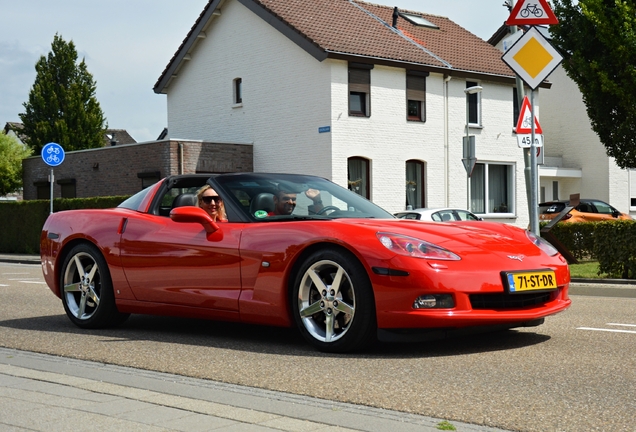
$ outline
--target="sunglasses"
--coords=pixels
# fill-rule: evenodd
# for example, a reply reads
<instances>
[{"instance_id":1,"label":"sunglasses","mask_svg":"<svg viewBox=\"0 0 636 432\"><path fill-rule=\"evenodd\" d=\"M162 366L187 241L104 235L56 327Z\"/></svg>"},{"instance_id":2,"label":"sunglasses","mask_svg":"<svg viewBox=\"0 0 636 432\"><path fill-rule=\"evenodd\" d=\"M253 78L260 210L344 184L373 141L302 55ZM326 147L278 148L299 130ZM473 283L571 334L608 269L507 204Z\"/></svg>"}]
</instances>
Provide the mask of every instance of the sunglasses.
<instances>
[{"instance_id":1,"label":"sunglasses","mask_svg":"<svg viewBox=\"0 0 636 432\"><path fill-rule=\"evenodd\" d=\"M209 205L213 200L216 204L217 203L220 201L222 201L222 198L218 196L204 196L201 198L204 203Z\"/></svg>"}]
</instances>

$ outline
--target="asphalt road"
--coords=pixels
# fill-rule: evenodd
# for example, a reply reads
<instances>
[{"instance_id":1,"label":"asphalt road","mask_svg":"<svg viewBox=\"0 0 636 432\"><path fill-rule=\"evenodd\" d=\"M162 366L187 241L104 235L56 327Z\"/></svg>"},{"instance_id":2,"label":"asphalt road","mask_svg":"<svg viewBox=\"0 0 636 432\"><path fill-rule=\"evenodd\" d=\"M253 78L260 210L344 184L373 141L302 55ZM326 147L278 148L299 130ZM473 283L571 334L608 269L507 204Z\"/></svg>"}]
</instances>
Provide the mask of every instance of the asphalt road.
<instances>
[{"instance_id":1,"label":"asphalt road","mask_svg":"<svg viewBox=\"0 0 636 432\"><path fill-rule=\"evenodd\" d=\"M418 344L379 345L369 352L351 355L332 355L316 352L306 344L294 330L205 321L134 315L120 328L102 331L82 331L71 324L64 314L61 301L50 292L44 283L39 266L0 263L0 346L171 373L419 414L439 418L520 431L636 431L636 298L573 296L573 306L565 312L549 318L539 327Z\"/></svg>"}]
</instances>

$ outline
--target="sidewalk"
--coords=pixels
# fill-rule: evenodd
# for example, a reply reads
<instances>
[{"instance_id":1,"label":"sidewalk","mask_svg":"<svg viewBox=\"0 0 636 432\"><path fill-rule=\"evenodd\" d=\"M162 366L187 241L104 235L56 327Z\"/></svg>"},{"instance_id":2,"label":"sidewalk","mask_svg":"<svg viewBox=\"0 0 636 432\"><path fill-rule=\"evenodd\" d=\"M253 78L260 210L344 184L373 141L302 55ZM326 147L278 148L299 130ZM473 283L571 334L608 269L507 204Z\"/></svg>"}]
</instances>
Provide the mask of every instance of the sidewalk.
<instances>
[{"instance_id":1,"label":"sidewalk","mask_svg":"<svg viewBox=\"0 0 636 432\"><path fill-rule=\"evenodd\" d=\"M4 348L0 348L0 429L22 431L64 431L68 430L133 431L295 431L343 432L347 431L438 432L437 427L443 420L428 417L253 388L156 372L53 356ZM506 432L498 429L449 421L460 432Z\"/></svg>"}]
</instances>

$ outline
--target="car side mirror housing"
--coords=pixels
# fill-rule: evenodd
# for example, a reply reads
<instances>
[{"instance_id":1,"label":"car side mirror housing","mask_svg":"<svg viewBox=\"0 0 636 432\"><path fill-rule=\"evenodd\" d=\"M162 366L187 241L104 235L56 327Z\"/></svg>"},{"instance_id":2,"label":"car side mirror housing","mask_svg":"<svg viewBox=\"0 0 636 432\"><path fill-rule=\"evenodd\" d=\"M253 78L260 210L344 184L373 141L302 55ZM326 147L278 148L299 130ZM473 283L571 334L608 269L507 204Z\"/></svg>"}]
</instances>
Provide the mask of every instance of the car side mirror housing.
<instances>
[{"instance_id":1,"label":"car side mirror housing","mask_svg":"<svg viewBox=\"0 0 636 432\"><path fill-rule=\"evenodd\" d=\"M170 217L174 222L183 223L198 223L202 225L206 232L208 240L211 240L211 235L219 231L219 227L205 211L199 207L191 206L184 206L182 207L177 207L171 210Z\"/></svg>"}]
</instances>

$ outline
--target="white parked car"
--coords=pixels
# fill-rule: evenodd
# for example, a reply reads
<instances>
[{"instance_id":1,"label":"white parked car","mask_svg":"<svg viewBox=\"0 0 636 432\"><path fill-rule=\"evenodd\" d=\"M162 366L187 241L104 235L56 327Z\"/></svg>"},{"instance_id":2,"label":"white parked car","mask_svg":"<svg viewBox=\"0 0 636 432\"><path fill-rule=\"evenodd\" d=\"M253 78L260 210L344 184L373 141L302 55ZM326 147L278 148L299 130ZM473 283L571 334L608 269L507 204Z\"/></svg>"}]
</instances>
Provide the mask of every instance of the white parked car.
<instances>
[{"instance_id":1,"label":"white parked car","mask_svg":"<svg viewBox=\"0 0 636 432\"><path fill-rule=\"evenodd\" d=\"M456 221L481 221L482 218L466 210L450 208L420 208L419 209L407 210L393 214L398 218L441 222Z\"/></svg>"}]
</instances>

